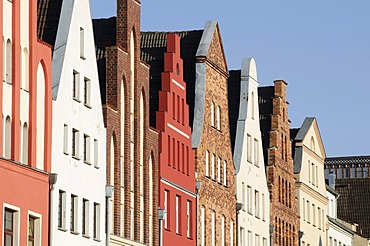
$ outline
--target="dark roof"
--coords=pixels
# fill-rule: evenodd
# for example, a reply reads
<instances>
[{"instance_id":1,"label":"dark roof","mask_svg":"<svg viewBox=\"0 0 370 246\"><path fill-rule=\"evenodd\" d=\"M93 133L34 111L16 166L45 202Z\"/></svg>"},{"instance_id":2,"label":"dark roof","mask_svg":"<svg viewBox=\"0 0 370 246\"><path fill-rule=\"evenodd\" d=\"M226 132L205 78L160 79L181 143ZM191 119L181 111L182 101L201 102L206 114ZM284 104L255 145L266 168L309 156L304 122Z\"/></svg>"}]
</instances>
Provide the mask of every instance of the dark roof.
<instances>
[{"instance_id":1,"label":"dark roof","mask_svg":"<svg viewBox=\"0 0 370 246\"><path fill-rule=\"evenodd\" d=\"M54 47L58 28L63 0L38 0L37 3L38 15L37 28L37 32L38 38L46 42Z\"/></svg>"},{"instance_id":2,"label":"dark roof","mask_svg":"<svg viewBox=\"0 0 370 246\"><path fill-rule=\"evenodd\" d=\"M300 129L301 128L291 128L290 131L291 146L292 152L292 157L294 160L295 152L295 143L296 143L294 139L295 139L296 136Z\"/></svg>"},{"instance_id":3,"label":"dark roof","mask_svg":"<svg viewBox=\"0 0 370 246\"><path fill-rule=\"evenodd\" d=\"M365 164L370 165L370 156L349 156L345 157L330 157L325 159L325 165L365 165Z\"/></svg>"},{"instance_id":4,"label":"dark roof","mask_svg":"<svg viewBox=\"0 0 370 246\"><path fill-rule=\"evenodd\" d=\"M229 70L228 87L228 93L229 113L230 135L232 147L233 153L234 151L236 134L238 117L239 115L240 97L241 75L241 70L231 70L230 72Z\"/></svg>"},{"instance_id":5,"label":"dark roof","mask_svg":"<svg viewBox=\"0 0 370 246\"><path fill-rule=\"evenodd\" d=\"M370 200L370 178L358 178L356 179L337 179L335 188L340 195L337 201L337 214L338 218L342 219L349 222L358 224L360 233L368 237L370 236L370 212L369 208Z\"/></svg>"},{"instance_id":6,"label":"dark roof","mask_svg":"<svg viewBox=\"0 0 370 246\"><path fill-rule=\"evenodd\" d=\"M95 46L96 50L97 64L99 77L100 89L102 104L106 104L106 47L113 46L116 44L116 17L112 17L105 19L93 19L93 26Z\"/></svg>"},{"instance_id":7,"label":"dark roof","mask_svg":"<svg viewBox=\"0 0 370 246\"><path fill-rule=\"evenodd\" d=\"M273 102L272 100L274 96L274 86L268 86L266 87L259 87L258 90L259 114L260 112L260 126L262 139L263 151L265 163L266 167L268 164L268 150L270 146L270 142L271 120L271 116L273 112Z\"/></svg>"},{"instance_id":8,"label":"dark roof","mask_svg":"<svg viewBox=\"0 0 370 246\"><path fill-rule=\"evenodd\" d=\"M155 115L158 110L158 94L161 89L161 74L164 69L164 54L166 50L167 41L166 38L168 32L141 32L141 60L149 64L150 66L150 125L155 128ZM195 94L195 77L196 53L204 30L194 30L192 31L187 31L175 32L180 36L181 54L181 58L183 59L184 79L186 83L187 92L187 103L189 106L189 124L193 125L194 106Z\"/></svg>"}]
</instances>

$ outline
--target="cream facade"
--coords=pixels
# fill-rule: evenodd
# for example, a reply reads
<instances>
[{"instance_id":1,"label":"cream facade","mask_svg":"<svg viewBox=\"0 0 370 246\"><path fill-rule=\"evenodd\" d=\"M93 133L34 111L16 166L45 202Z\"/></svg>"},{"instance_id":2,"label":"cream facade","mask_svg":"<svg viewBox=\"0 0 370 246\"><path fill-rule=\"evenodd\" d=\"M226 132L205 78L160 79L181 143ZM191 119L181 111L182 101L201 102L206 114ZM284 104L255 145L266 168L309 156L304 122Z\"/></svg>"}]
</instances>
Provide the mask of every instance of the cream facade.
<instances>
[{"instance_id":1,"label":"cream facade","mask_svg":"<svg viewBox=\"0 0 370 246\"><path fill-rule=\"evenodd\" d=\"M241 205L240 209L237 213L237 226L238 246L253 245L261 245L265 246L270 245L269 230L269 220L270 216L269 211L269 194L266 177L259 120L258 95L258 91L257 70L254 58L243 59L241 72L240 85L239 113L237 125L234 152L233 157L236 170L236 187L237 203Z\"/></svg>"},{"instance_id":2,"label":"cream facade","mask_svg":"<svg viewBox=\"0 0 370 246\"><path fill-rule=\"evenodd\" d=\"M323 246L327 245L326 241L327 219L326 215L328 203L324 173L324 162L326 155L319 130L316 119L314 118L306 118L300 129L293 129L291 134L294 144L294 170L296 181L296 196L298 200L298 204L300 219L300 231L304 233L301 242L301 246Z\"/></svg>"},{"instance_id":3,"label":"cream facade","mask_svg":"<svg viewBox=\"0 0 370 246\"><path fill-rule=\"evenodd\" d=\"M106 131L104 124L95 51L89 0L64 0L61 7L59 24L53 52L53 113L52 172L58 175L56 184L51 195L51 212L50 245L105 245L105 195L106 173ZM52 0L49 5L53 4Z\"/></svg>"}]
</instances>

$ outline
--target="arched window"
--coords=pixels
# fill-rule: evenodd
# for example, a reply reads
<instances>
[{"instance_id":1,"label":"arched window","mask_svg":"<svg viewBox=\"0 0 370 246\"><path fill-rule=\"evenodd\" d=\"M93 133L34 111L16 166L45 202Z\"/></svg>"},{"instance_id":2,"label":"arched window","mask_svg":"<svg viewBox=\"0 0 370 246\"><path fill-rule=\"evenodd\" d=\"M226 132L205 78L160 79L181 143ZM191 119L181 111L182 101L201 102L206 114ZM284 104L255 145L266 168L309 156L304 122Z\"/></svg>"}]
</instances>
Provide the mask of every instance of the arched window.
<instances>
[{"instance_id":1,"label":"arched window","mask_svg":"<svg viewBox=\"0 0 370 246\"><path fill-rule=\"evenodd\" d=\"M26 90L27 92L29 89L29 54L27 48L24 48L23 51L22 68L22 89Z\"/></svg>"},{"instance_id":2,"label":"arched window","mask_svg":"<svg viewBox=\"0 0 370 246\"><path fill-rule=\"evenodd\" d=\"M45 76L44 69L41 63L41 61L38 66L37 73L37 94L36 98L37 102L36 113L36 139L37 144L36 167L39 169L43 170L44 168L44 141L45 119Z\"/></svg>"},{"instance_id":3,"label":"arched window","mask_svg":"<svg viewBox=\"0 0 370 246\"><path fill-rule=\"evenodd\" d=\"M115 148L114 141L114 137L112 134L110 145L110 182L109 182L111 186L115 187L114 183L115 177ZM111 233L114 233L114 191L113 194L110 200L111 212L111 216L110 220L111 226Z\"/></svg>"},{"instance_id":4,"label":"arched window","mask_svg":"<svg viewBox=\"0 0 370 246\"><path fill-rule=\"evenodd\" d=\"M217 129L220 130L221 130L221 110L219 104L216 108L216 113L217 125Z\"/></svg>"},{"instance_id":5,"label":"arched window","mask_svg":"<svg viewBox=\"0 0 370 246\"><path fill-rule=\"evenodd\" d=\"M141 92L140 97L140 117L139 121L140 123L140 241L143 242L144 240L144 99L143 92Z\"/></svg>"},{"instance_id":6,"label":"arched window","mask_svg":"<svg viewBox=\"0 0 370 246\"><path fill-rule=\"evenodd\" d=\"M251 94L251 105L250 103L251 107L251 118L254 119L255 117L255 96L253 91Z\"/></svg>"},{"instance_id":7,"label":"arched window","mask_svg":"<svg viewBox=\"0 0 370 246\"><path fill-rule=\"evenodd\" d=\"M149 158L148 176L149 192L149 245L152 245L153 243L153 160L152 153Z\"/></svg>"},{"instance_id":8,"label":"arched window","mask_svg":"<svg viewBox=\"0 0 370 246\"><path fill-rule=\"evenodd\" d=\"M215 125L215 106L214 102L211 102L211 126L214 127Z\"/></svg>"},{"instance_id":9,"label":"arched window","mask_svg":"<svg viewBox=\"0 0 370 246\"><path fill-rule=\"evenodd\" d=\"M24 123L22 128L22 157L21 159L22 163L27 164L28 162L28 127L27 123Z\"/></svg>"},{"instance_id":10,"label":"arched window","mask_svg":"<svg viewBox=\"0 0 370 246\"><path fill-rule=\"evenodd\" d=\"M9 116L7 116L5 120L5 128L4 143L4 157L10 159L11 157L11 120Z\"/></svg>"},{"instance_id":11,"label":"arched window","mask_svg":"<svg viewBox=\"0 0 370 246\"><path fill-rule=\"evenodd\" d=\"M7 40L6 49L6 82L11 84L12 82L12 44L10 39Z\"/></svg>"}]
</instances>

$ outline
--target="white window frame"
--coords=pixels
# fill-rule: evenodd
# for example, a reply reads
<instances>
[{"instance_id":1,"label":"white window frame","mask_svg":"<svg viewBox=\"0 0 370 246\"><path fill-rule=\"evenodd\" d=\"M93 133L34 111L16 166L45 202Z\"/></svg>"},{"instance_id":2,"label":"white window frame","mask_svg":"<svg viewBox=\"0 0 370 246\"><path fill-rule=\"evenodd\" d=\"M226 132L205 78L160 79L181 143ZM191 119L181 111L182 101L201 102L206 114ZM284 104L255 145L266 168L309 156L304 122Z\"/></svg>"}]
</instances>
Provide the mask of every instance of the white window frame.
<instances>
[{"instance_id":1,"label":"white window frame","mask_svg":"<svg viewBox=\"0 0 370 246\"><path fill-rule=\"evenodd\" d=\"M85 237L89 237L89 228L90 220L89 211L90 203L88 199L83 199L82 204L82 235Z\"/></svg>"},{"instance_id":2,"label":"white window frame","mask_svg":"<svg viewBox=\"0 0 370 246\"><path fill-rule=\"evenodd\" d=\"M84 151L83 159L84 159L83 161L87 164L91 164L91 144L90 139L91 139L89 135L85 134L84 135L84 139L83 137L84 143L83 141L84 147L83 151Z\"/></svg>"},{"instance_id":3,"label":"white window frame","mask_svg":"<svg viewBox=\"0 0 370 246\"><path fill-rule=\"evenodd\" d=\"M176 234L181 234L181 197L178 195L176 195L176 205L175 203L176 211Z\"/></svg>"},{"instance_id":4,"label":"white window frame","mask_svg":"<svg viewBox=\"0 0 370 246\"><path fill-rule=\"evenodd\" d=\"M200 230L201 234L201 246L205 246L205 207L203 206L201 206L201 222L200 226L201 226Z\"/></svg>"},{"instance_id":5,"label":"white window frame","mask_svg":"<svg viewBox=\"0 0 370 246\"><path fill-rule=\"evenodd\" d=\"M217 180L220 184L221 182L221 159L222 158L218 157L217 162Z\"/></svg>"},{"instance_id":6,"label":"white window frame","mask_svg":"<svg viewBox=\"0 0 370 246\"><path fill-rule=\"evenodd\" d=\"M70 229L71 233L77 234L78 232L78 196L71 194L70 213Z\"/></svg>"},{"instance_id":7,"label":"white window frame","mask_svg":"<svg viewBox=\"0 0 370 246\"><path fill-rule=\"evenodd\" d=\"M214 181L215 179L215 154L212 153L211 164L211 177Z\"/></svg>"},{"instance_id":8,"label":"white window frame","mask_svg":"<svg viewBox=\"0 0 370 246\"><path fill-rule=\"evenodd\" d=\"M20 208L6 203L4 203L3 206L3 220L2 222L4 226L5 213L5 210L8 209L12 211L13 213L13 245L19 245L20 239ZM3 236L4 234L4 227L3 228ZM3 237L3 241L4 243L4 239Z\"/></svg>"},{"instance_id":9,"label":"white window frame","mask_svg":"<svg viewBox=\"0 0 370 246\"><path fill-rule=\"evenodd\" d=\"M63 150L64 154L68 155L69 153L68 139L69 135L68 125L66 124L64 124L63 131Z\"/></svg>"},{"instance_id":10,"label":"white window frame","mask_svg":"<svg viewBox=\"0 0 370 246\"><path fill-rule=\"evenodd\" d=\"M253 205L252 201L253 203L252 198L253 200L252 195L252 188L251 186L247 186L247 210L249 214L253 214Z\"/></svg>"},{"instance_id":11,"label":"white window frame","mask_svg":"<svg viewBox=\"0 0 370 246\"><path fill-rule=\"evenodd\" d=\"M257 139L254 139L254 165L257 167L259 167L259 143Z\"/></svg>"},{"instance_id":12,"label":"white window frame","mask_svg":"<svg viewBox=\"0 0 370 246\"><path fill-rule=\"evenodd\" d=\"M260 218L260 192L257 190L255 190L254 199L254 201L255 205L254 203L255 211L255 217Z\"/></svg>"},{"instance_id":13,"label":"white window frame","mask_svg":"<svg viewBox=\"0 0 370 246\"><path fill-rule=\"evenodd\" d=\"M94 207L93 224L93 239L98 241L100 240L101 220L101 205L97 203L94 203Z\"/></svg>"},{"instance_id":14,"label":"white window frame","mask_svg":"<svg viewBox=\"0 0 370 246\"><path fill-rule=\"evenodd\" d=\"M223 183L226 188L227 184L227 163L225 159L224 161L224 166L223 170L224 168L223 174L224 172L223 179Z\"/></svg>"},{"instance_id":15,"label":"white window frame","mask_svg":"<svg viewBox=\"0 0 370 246\"><path fill-rule=\"evenodd\" d=\"M66 192L62 190L59 190L58 197L58 229L62 230L66 230ZM60 220L60 224L59 222Z\"/></svg>"},{"instance_id":16,"label":"white window frame","mask_svg":"<svg viewBox=\"0 0 370 246\"><path fill-rule=\"evenodd\" d=\"M225 246L225 216L222 215L221 218L221 246Z\"/></svg>"},{"instance_id":17,"label":"white window frame","mask_svg":"<svg viewBox=\"0 0 370 246\"><path fill-rule=\"evenodd\" d=\"M85 32L84 28L80 27L80 32L79 30L80 38L80 58L84 60L86 59L85 56Z\"/></svg>"},{"instance_id":18,"label":"white window frame","mask_svg":"<svg viewBox=\"0 0 370 246\"><path fill-rule=\"evenodd\" d=\"M28 211L28 218L32 217L34 220L34 246L41 246L42 225L42 215L34 212L32 211ZM27 241L28 243L29 233L29 232L27 232ZM29 228L29 221L27 224L27 228Z\"/></svg>"},{"instance_id":19,"label":"white window frame","mask_svg":"<svg viewBox=\"0 0 370 246\"><path fill-rule=\"evenodd\" d=\"M205 160L206 158L205 163L206 161L205 165L206 163L205 169L205 173L206 177L209 177L209 152L210 151L206 150L206 155Z\"/></svg>"},{"instance_id":20,"label":"white window frame","mask_svg":"<svg viewBox=\"0 0 370 246\"><path fill-rule=\"evenodd\" d=\"M72 157L79 160L80 159L79 154L79 142L80 134L79 130L78 130L74 128L72 128Z\"/></svg>"},{"instance_id":21,"label":"white window frame","mask_svg":"<svg viewBox=\"0 0 370 246\"><path fill-rule=\"evenodd\" d=\"M252 139L251 135L247 134L247 161L251 163L252 161Z\"/></svg>"},{"instance_id":22,"label":"white window frame","mask_svg":"<svg viewBox=\"0 0 370 246\"><path fill-rule=\"evenodd\" d=\"M97 139L94 139L94 166L95 168L99 168L99 143Z\"/></svg>"},{"instance_id":23,"label":"white window frame","mask_svg":"<svg viewBox=\"0 0 370 246\"><path fill-rule=\"evenodd\" d=\"M169 229L169 225L167 217L169 217L166 215L170 212L168 211L169 207L169 196L170 192L168 190L164 190L164 207L165 211L164 218L164 227L165 229Z\"/></svg>"},{"instance_id":24,"label":"white window frame","mask_svg":"<svg viewBox=\"0 0 370 246\"><path fill-rule=\"evenodd\" d=\"M216 221L214 220L216 220L215 215L215 211L211 211L211 246L215 246L216 236L216 232L215 225Z\"/></svg>"},{"instance_id":25,"label":"white window frame","mask_svg":"<svg viewBox=\"0 0 370 246\"><path fill-rule=\"evenodd\" d=\"M73 69L72 86L72 95L74 100L78 102L80 102L80 73L74 70Z\"/></svg>"},{"instance_id":26,"label":"white window frame","mask_svg":"<svg viewBox=\"0 0 370 246\"><path fill-rule=\"evenodd\" d=\"M186 216L187 220L187 238L191 238L191 218L192 220L191 215L191 201L187 200Z\"/></svg>"},{"instance_id":27,"label":"white window frame","mask_svg":"<svg viewBox=\"0 0 370 246\"><path fill-rule=\"evenodd\" d=\"M89 108L91 108L91 80L85 77L84 78L84 105Z\"/></svg>"}]
</instances>

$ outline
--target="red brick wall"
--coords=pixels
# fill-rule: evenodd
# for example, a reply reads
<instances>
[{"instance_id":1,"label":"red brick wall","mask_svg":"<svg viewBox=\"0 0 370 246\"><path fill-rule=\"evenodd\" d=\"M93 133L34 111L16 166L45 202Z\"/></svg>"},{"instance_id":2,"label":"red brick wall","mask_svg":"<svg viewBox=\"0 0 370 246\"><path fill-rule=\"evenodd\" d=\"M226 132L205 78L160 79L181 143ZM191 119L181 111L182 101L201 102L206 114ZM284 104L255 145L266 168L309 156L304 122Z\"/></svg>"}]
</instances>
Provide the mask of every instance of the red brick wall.
<instances>
[{"instance_id":1,"label":"red brick wall","mask_svg":"<svg viewBox=\"0 0 370 246\"><path fill-rule=\"evenodd\" d=\"M271 118L270 147L268 151L269 156L267 169L268 181L267 180L270 193L270 222L274 227L274 245L278 246L285 245L298 245L299 217L298 219L297 201L295 197L295 184L293 160L291 152L290 131L290 122L288 118L288 103L286 100L286 82L279 80L274 82L274 96L272 100L273 106L273 112Z\"/></svg>"}]
</instances>

